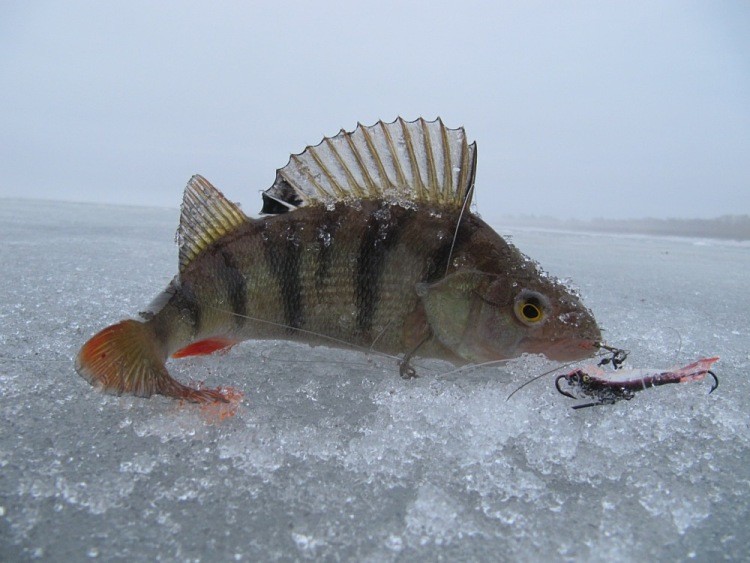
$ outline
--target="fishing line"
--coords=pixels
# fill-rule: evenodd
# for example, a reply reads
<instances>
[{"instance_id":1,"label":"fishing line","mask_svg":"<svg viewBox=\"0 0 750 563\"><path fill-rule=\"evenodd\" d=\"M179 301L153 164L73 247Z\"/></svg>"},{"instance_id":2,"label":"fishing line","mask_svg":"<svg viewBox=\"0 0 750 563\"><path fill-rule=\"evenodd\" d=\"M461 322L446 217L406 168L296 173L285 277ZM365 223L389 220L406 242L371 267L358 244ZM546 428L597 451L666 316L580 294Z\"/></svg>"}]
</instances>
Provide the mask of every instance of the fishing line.
<instances>
[{"instance_id":1,"label":"fishing line","mask_svg":"<svg viewBox=\"0 0 750 563\"><path fill-rule=\"evenodd\" d=\"M523 388L532 383L543 377L559 370L570 366L579 362L577 361L572 361L560 365L545 372L525 382L514 390L506 399L506 402L515 394ZM603 346L600 346L600 350L593 357L602 357L611 352L602 350Z\"/></svg>"},{"instance_id":2,"label":"fishing line","mask_svg":"<svg viewBox=\"0 0 750 563\"><path fill-rule=\"evenodd\" d=\"M450 269L451 260L458 234L461 222L465 212L466 208L470 201L474 188L473 184L468 190L461 209L456 226L448 256L444 277L448 275L449 267Z\"/></svg>"},{"instance_id":3,"label":"fishing line","mask_svg":"<svg viewBox=\"0 0 750 563\"><path fill-rule=\"evenodd\" d=\"M476 369L489 366L500 365L508 362L508 359L504 359L502 360L493 360L475 364L468 364L452 369L452 370L435 375L434 377L439 378L458 373L462 372L469 371Z\"/></svg>"},{"instance_id":4,"label":"fishing line","mask_svg":"<svg viewBox=\"0 0 750 563\"><path fill-rule=\"evenodd\" d=\"M22 363L71 363L74 361L72 358L63 360L59 359L36 359L18 358L0 357L0 361L6 361Z\"/></svg>"},{"instance_id":5,"label":"fishing line","mask_svg":"<svg viewBox=\"0 0 750 563\"><path fill-rule=\"evenodd\" d=\"M335 337L309 330L277 322L238 313L217 307L209 306L209 308L228 314L263 324L277 327L320 338L339 345L343 348L347 349L351 349L366 353L371 353L400 363L403 359L393 355L349 342ZM430 370L419 364L420 369L424 369Z\"/></svg>"},{"instance_id":6,"label":"fishing line","mask_svg":"<svg viewBox=\"0 0 750 563\"><path fill-rule=\"evenodd\" d=\"M370 345L369 349L370 351L374 351L374 347L377 342L385 333L388 328L391 324L393 320L394 319L390 319L376 337Z\"/></svg>"},{"instance_id":7,"label":"fishing line","mask_svg":"<svg viewBox=\"0 0 750 563\"><path fill-rule=\"evenodd\" d=\"M341 361L322 359L317 360L315 359L302 359L271 357L272 352L268 350L264 350L258 355L262 361L286 363L324 364L339 365L366 367L372 366L372 363L366 362L357 362Z\"/></svg>"},{"instance_id":8,"label":"fishing line","mask_svg":"<svg viewBox=\"0 0 750 563\"><path fill-rule=\"evenodd\" d=\"M672 327L667 327L667 330L671 330L677 335L678 341L678 345L677 350L675 353L673 361L674 365L678 365L678 360L680 356L682 349L682 340L680 332L676 329Z\"/></svg>"},{"instance_id":9,"label":"fishing line","mask_svg":"<svg viewBox=\"0 0 750 563\"><path fill-rule=\"evenodd\" d=\"M506 398L506 402L515 394L523 388L532 383L545 376L576 363L575 361L564 364L562 364L528 380L518 387Z\"/></svg>"}]
</instances>

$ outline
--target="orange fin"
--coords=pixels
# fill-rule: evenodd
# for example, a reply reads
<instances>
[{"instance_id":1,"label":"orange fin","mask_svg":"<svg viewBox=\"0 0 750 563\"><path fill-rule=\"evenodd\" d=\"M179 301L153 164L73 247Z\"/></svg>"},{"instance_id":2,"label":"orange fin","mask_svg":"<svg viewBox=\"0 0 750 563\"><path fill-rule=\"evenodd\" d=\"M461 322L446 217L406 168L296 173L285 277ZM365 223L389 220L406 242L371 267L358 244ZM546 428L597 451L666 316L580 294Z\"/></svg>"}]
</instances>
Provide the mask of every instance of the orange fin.
<instances>
[{"instance_id":1,"label":"orange fin","mask_svg":"<svg viewBox=\"0 0 750 563\"><path fill-rule=\"evenodd\" d=\"M188 401L201 403L227 400L219 390L197 389L184 385L173 379L166 370L163 359L157 340L149 325L133 320L126 320L106 328L95 335L82 347L76 359L75 366L77 372L94 386L118 395L125 393L141 397L149 397L154 393Z\"/></svg>"},{"instance_id":2,"label":"orange fin","mask_svg":"<svg viewBox=\"0 0 750 563\"><path fill-rule=\"evenodd\" d=\"M237 341L229 339L217 337L218 338L210 338L194 342L172 354L171 358L180 358L199 355L208 355L218 351L228 349L237 344Z\"/></svg>"}]
</instances>

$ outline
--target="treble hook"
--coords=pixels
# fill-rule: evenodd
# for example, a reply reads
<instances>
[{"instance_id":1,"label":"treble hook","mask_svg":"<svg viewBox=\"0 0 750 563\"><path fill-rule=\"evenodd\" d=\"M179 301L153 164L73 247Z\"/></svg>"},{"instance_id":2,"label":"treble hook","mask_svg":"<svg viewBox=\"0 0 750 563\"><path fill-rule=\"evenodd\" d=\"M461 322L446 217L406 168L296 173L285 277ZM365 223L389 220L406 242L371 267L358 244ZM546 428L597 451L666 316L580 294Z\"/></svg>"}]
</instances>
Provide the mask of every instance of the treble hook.
<instances>
[{"instance_id":1,"label":"treble hook","mask_svg":"<svg viewBox=\"0 0 750 563\"><path fill-rule=\"evenodd\" d=\"M714 383L711 388L709 392L710 395L714 390L716 390L717 389L719 385L719 381L717 376L716 376L714 372L713 372L709 370L706 372L711 375L714 379Z\"/></svg>"},{"instance_id":2,"label":"treble hook","mask_svg":"<svg viewBox=\"0 0 750 563\"><path fill-rule=\"evenodd\" d=\"M611 357L604 357L598 364L598 366L603 366L611 363L614 370L620 369L622 365L629 355L629 351L613 347L600 342L601 343L597 343L598 348L603 349L611 353Z\"/></svg>"},{"instance_id":3,"label":"treble hook","mask_svg":"<svg viewBox=\"0 0 750 563\"><path fill-rule=\"evenodd\" d=\"M555 385L559 393L570 398L574 399L578 398L568 392L561 389L559 385L559 381L562 379L566 379L567 381L567 376L565 375L559 375L555 380Z\"/></svg>"}]
</instances>

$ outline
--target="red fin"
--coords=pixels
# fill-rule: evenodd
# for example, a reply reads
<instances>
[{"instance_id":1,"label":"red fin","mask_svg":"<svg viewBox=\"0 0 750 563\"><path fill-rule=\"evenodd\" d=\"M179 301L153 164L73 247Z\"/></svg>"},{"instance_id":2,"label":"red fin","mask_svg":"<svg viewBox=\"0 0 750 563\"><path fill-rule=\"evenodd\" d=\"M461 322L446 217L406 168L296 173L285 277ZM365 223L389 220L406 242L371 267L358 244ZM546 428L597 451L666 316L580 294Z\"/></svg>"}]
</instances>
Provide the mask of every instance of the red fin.
<instances>
[{"instance_id":1,"label":"red fin","mask_svg":"<svg viewBox=\"0 0 750 563\"><path fill-rule=\"evenodd\" d=\"M172 354L171 358L181 358L189 356L202 355L208 355L218 351L227 349L237 344L237 341L229 339L217 337L218 338L210 338L194 342Z\"/></svg>"},{"instance_id":2,"label":"red fin","mask_svg":"<svg viewBox=\"0 0 750 563\"><path fill-rule=\"evenodd\" d=\"M228 401L219 390L199 390L184 385L173 379L166 370L156 337L149 325L133 320L126 320L104 329L91 338L81 349L76 359L75 365L76 371L93 385L111 393L120 394L127 393L142 397L158 394L194 402Z\"/></svg>"}]
</instances>

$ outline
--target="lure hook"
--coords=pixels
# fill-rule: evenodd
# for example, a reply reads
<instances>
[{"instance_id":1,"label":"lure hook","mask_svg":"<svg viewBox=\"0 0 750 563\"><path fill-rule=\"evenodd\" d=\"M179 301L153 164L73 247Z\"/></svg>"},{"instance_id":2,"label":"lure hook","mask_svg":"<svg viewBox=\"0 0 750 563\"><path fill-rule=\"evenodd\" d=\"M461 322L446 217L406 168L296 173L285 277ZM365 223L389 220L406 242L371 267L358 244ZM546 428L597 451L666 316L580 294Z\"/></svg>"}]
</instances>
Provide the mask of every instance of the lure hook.
<instances>
[{"instance_id":1,"label":"lure hook","mask_svg":"<svg viewBox=\"0 0 750 563\"><path fill-rule=\"evenodd\" d=\"M559 375L555 380L555 386L559 393L570 398L575 399L576 399L576 397L570 393L561 389L559 385L559 381L562 379L566 379L567 381L567 375Z\"/></svg>"},{"instance_id":2,"label":"lure hook","mask_svg":"<svg viewBox=\"0 0 750 563\"><path fill-rule=\"evenodd\" d=\"M598 364L598 366L603 366L611 363L614 370L620 369L627 358L629 354L629 351L606 345L602 342L597 342L597 347L611 353L611 356L602 358L602 359Z\"/></svg>"},{"instance_id":3,"label":"lure hook","mask_svg":"<svg viewBox=\"0 0 750 563\"><path fill-rule=\"evenodd\" d=\"M714 383L711 388L709 392L709 394L710 394L719 387L719 382L718 378L713 371L709 370L708 369L707 373L712 376L713 380L714 378Z\"/></svg>"}]
</instances>

